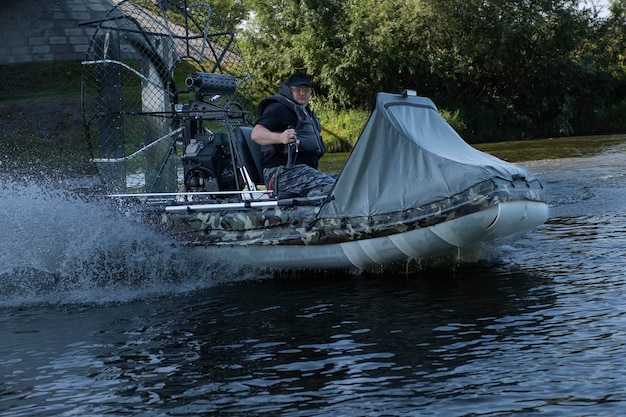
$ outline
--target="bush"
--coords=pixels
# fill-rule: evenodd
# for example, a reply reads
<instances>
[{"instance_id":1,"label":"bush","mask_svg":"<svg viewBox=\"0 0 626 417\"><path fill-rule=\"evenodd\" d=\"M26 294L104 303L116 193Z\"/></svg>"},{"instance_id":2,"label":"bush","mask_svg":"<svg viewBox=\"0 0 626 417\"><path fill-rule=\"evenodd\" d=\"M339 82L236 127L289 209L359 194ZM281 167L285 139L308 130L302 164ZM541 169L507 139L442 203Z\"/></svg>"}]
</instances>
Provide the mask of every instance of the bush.
<instances>
[{"instance_id":1,"label":"bush","mask_svg":"<svg viewBox=\"0 0 626 417\"><path fill-rule=\"evenodd\" d=\"M354 146L370 116L370 112L362 110L337 110L327 106L315 104L315 109L322 125L322 134L329 153L340 152L350 152ZM440 109L441 116L459 133L464 132L467 128L466 124L459 110L451 111Z\"/></svg>"},{"instance_id":2,"label":"bush","mask_svg":"<svg viewBox=\"0 0 626 417\"><path fill-rule=\"evenodd\" d=\"M347 152L351 150L359 136L369 117L369 112L361 110L338 110L334 109L329 106L319 105L315 103L314 107L322 125L322 133L328 152Z\"/></svg>"},{"instance_id":3,"label":"bush","mask_svg":"<svg viewBox=\"0 0 626 417\"><path fill-rule=\"evenodd\" d=\"M458 109L454 111L450 111L443 109L439 109L440 114L452 127L457 133L461 133L467 129L466 123L464 121Z\"/></svg>"}]
</instances>

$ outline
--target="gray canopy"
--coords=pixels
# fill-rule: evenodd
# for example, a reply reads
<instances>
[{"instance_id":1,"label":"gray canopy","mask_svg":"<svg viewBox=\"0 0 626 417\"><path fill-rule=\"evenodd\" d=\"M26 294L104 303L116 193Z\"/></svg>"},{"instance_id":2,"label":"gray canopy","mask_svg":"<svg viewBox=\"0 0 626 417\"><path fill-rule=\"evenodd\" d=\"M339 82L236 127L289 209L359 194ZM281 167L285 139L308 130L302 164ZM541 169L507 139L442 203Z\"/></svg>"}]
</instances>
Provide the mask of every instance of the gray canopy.
<instances>
[{"instance_id":1,"label":"gray canopy","mask_svg":"<svg viewBox=\"0 0 626 417\"><path fill-rule=\"evenodd\" d=\"M407 95L379 93L376 99L376 107L361 134L332 191L334 198L320 210L319 217L337 217L368 216L396 212L435 202L457 194L480 182L496 177L507 180L522 177L533 179L525 169L511 164L476 149L467 144L439 114L434 103L429 98Z\"/></svg>"}]
</instances>

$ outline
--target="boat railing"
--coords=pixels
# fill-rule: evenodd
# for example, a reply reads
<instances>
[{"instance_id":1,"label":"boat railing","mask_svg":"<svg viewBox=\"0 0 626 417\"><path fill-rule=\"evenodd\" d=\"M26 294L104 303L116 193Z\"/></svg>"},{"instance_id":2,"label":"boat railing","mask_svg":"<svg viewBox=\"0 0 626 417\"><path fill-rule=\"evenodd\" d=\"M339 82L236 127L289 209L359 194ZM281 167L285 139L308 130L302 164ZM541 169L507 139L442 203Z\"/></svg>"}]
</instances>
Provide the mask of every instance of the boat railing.
<instances>
[{"instance_id":1,"label":"boat railing","mask_svg":"<svg viewBox=\"0 0 626 417\"><path fill-rule=\"evenodd\" d=\"M306 207L319 206L328 201L328 196L316 196L314 197L288 198L235 202L196 203L186 204L169 205L164 208L165 212L186 212L186 213L222 210L233 210L258 209L279 207L284 208Z\"/></svg>"},{"instance_id":2,"label":"boat railing","mask_svg":"<svg viewBox=\"0 0 626 417\"><path fill-rule=\"evenodd\" d=\"M219 199L223 200L229 197L239 199L243 202L248 201L268 200L273 199L271 196L271 190L243 190L239 191L221 191L199 192L169 192L147 193L116 193L106 195L111 198L122 199L133 199L148 202L163 200L174 202L180 202L197 201L213 199Z\"/></svg>"},{"instance_id":3,"label":"boat railing","mask_svg":"<svg viewBox=\"0 0 626 417\"><path fill-rule=\"evenodd\" d=\"M161 142L171 138L181 133L184 129L182 126L161 137L132 153L123 157L117 158L91 158L91 161L95 163L117 163L127 161L132 159L151 148L157 145Z\"/></svg>"}]
</instances>

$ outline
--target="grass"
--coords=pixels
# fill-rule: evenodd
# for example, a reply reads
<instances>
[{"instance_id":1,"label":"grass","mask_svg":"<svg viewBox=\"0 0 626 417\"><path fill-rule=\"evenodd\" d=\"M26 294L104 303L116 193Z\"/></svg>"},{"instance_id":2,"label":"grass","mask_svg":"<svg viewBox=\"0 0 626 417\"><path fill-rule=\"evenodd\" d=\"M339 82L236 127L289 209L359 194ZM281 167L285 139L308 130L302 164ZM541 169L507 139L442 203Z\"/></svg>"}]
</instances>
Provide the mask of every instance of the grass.
<instances>
[{"instance_id":1,"label":"grass","mask_svg":"<svg viewBox=\"0 0 626 417\"><path fill-rule=\"evenodd\" d=\"M65 176L91 174L95 173L93 165L89 161L82 120L80 100L80 82L82 70L80 62L52 62L3 65L0 66L0 170L13 173L21 173L39 177L46 176Z\"/></svg>"},{"instance_id":2,"label":"grass","mask_svg":"<svg viewBox=\"0 0 626 417\"><path fill-rule=\"evenodd\" d=\"M612 148L626 143L626 135L585 136L553 138L531 140L498 142L472 145L476 148L510 162L519 162L537 160L547 160L551 159L585 157L596 155L604 152Z\"/></svg>"},{"instance_id":3,"label":"grass","mask_svg":"<svg viewBox=\"0 0 626 417\"><path fill-rule=\"evenodd\" d=\"M339 173L343 167L348 157L349 153L347 152L337 152L333 153L327 153L320 159L319 164L319 169L324 172L331 173Z\"/></svg>"},{"instance_id":4,"label":"grass","mask_svg":"<svg viewBox=\"0 0 626 417\"><path fill-rule=\"evenodd\" d=\"M81 62L67 61L62 62L27 63L0 65L0 101L17 100L28 98L37 98L64 95L79 95L82 70Z\"/></svg>"}]
</instances>

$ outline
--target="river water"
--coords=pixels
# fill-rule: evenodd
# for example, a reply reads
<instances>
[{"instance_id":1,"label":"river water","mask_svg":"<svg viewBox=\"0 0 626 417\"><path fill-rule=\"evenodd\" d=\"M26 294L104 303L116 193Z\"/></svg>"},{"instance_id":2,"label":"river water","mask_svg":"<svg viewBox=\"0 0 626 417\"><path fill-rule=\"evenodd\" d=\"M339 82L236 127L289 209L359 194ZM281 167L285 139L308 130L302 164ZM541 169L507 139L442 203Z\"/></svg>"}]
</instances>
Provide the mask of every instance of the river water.
<instances>
[{"instance_id":1,"label":"river water","mask_svg":"<svg viewBox=\"0 0 626 417\"><path fill-rule=\"evenodd\" d=\"M626 404L626 145L615 145L594 156L524 162L545 184L552 208L549 221L512 246L397 266L391 269L364 273L284 274L273 276L242 268L227 260L220 264L193 258L177 245L134 221L132 215L76 195L62 182L44 184L3 177L0 234L0 413L3 417L36 416L482 416L536 415L549 416L619 416Z\"/></svg>"}]
</instances>

